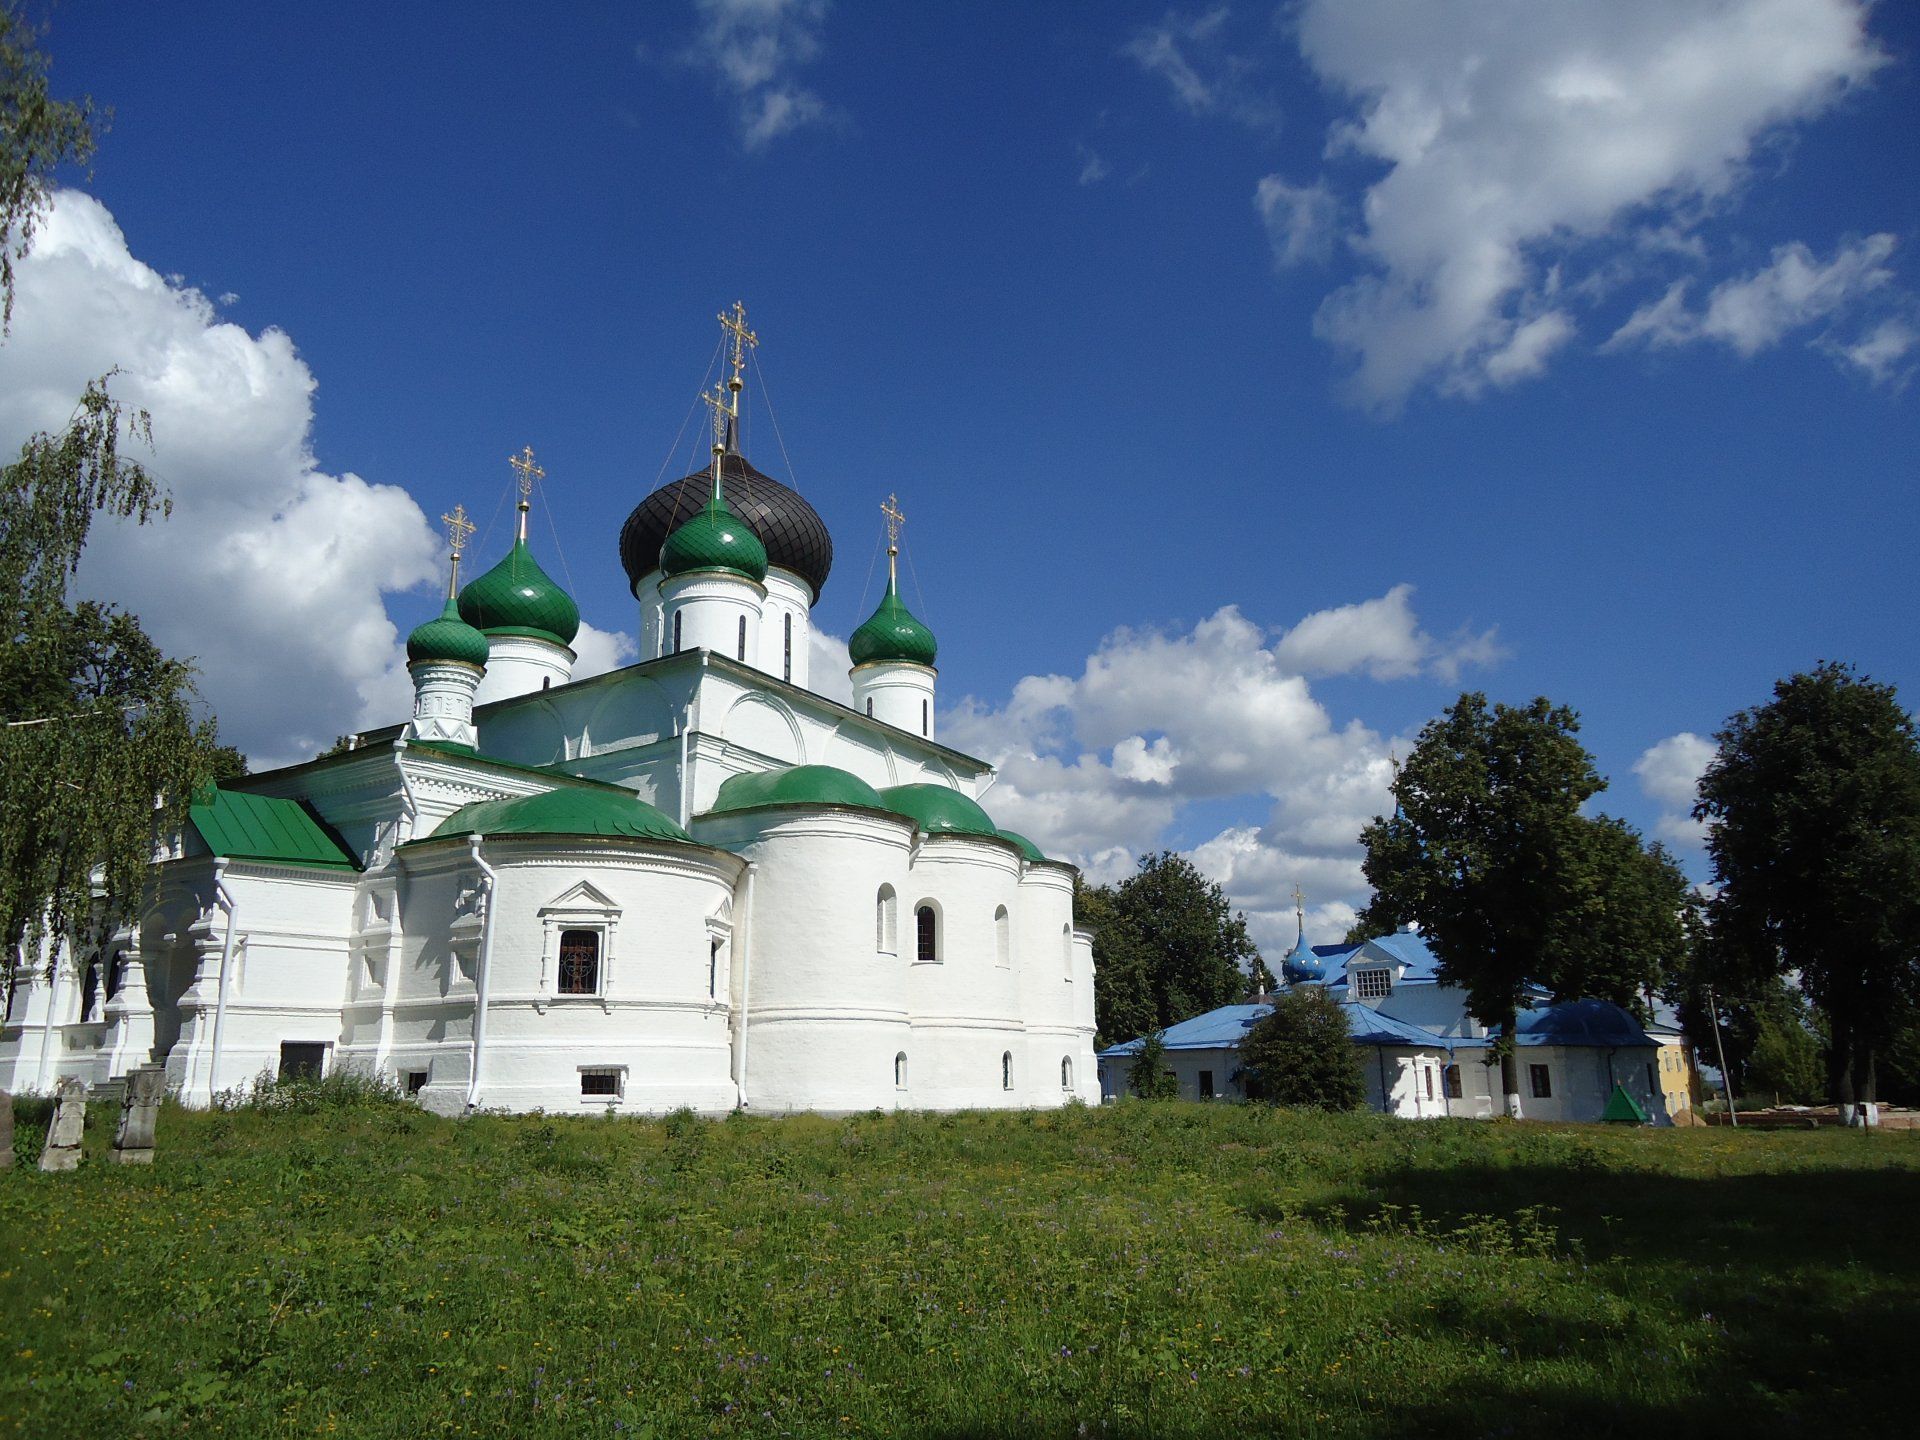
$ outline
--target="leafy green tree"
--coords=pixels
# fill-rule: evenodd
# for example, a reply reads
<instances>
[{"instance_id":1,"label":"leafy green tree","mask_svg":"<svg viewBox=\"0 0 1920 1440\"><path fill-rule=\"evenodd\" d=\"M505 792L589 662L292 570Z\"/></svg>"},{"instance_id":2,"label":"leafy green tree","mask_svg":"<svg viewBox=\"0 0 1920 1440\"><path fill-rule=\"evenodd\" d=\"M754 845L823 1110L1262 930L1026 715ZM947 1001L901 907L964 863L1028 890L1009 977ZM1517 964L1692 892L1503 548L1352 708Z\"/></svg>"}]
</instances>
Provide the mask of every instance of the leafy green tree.
<instances>
[{"instance_id":1,"label":"leafy green tree","mask_svg":"<svg viewBox=\"0 0 1920 1440\"><path fill-rule=\"evenodd\" d=\"M1425 727L1394 783L1395 814L1372 822L1363 832L1364 870L1375 896L1364 918L1381 932L1415 921L1437 955L1440 980L1464 990L1474 1015L1500 1032L1495 1047L1509 1114L1521 1113L1512 1051L1516 1012L1531 983L1552 984L1555 953L1582 901L1581 874L1596 847L1579 807L1605 785L1578 736L1576 713L1540 697L1524 707L1490 706L1484 694L1469 692Z\"/></svg>"},{"instance_id":2,"label":"leafy green tree","mask_svg":"<svg viewBox=\"0 0 1920 1440\"><path fill-rule=\"evenodd\" d=\"M1669 975L1686 967L1692 939L1690 920L1699 903L1691 885L1670 854L1657 843L1649 847L1626 821L1601 816L1578 819L1566 857L1567 904L1560 913L1550 942L1549 973L1541 978L1559 999L1600 998L1633 1010L1643 1021L1651 1018L1650 997Z\"/></svg>"},{"instance_id":3,"label":"leafy green tree","mask_svg":"<svg viewBox=\"0 0 1920 1440\"><path fill-rule=\"evenodd\" d=\"M1770 703L1735 714L1716 736L1720 750L1701 778L1695 816L1711 822L1706 845L1720 889L1709 907L1714 933L1777 971L1792 972L1829 1025L1828 1082L1830 1098L1847 1109L1877 1100L1876 1058L1891 1042L1898 1019L1920 990L1920 741L1893 688L1858 675L1848 665L1828 662L1776 683Z\"/></svg>"},{"instance_id":4,"label":"leafy green tree","mask_svg":"<svg viewBox=\"0 0 1920 1440\"><path fill-rule=\"evenodd\" d=\"M1271 1012L1250 1029L1239 1050L1249 1092L1275 1104L1337 1110L1356 1109L1365 1102L1365 1086L1358 1048L1353 1042L1343 1007L1320 985L1297 985L1278 996Z\"/></svg>"},{"instance_id":5,"label":"leafy green tree","mask_svg":"<svg viewBox=\"0 0 1920 1440\"><path fill-rule=\"evenodd\" d=\"M1756 1101L1808 1104L1817 1103L1825 1088L1820 1044L1814 1035L1799 1021L1770 1018L1762 1022L1745 1069L1742 1093Z\"/></svg>"},{"instance_id":6,"label":"leafy green tree","mask_svg":"<svg viewBox=\"0 0 1920 1440\"><path fill-rule=\"evenodd\" d=\"M86 161L95 148L91 102L68 103L50 98L47 81L48 58L36 48L36 32L8 7L0 7L0 330L11 323L14 290L14 261L26 256L48 202L48 180L61 164Z\"/></svg>"},{"instance_id":7,"label":"leafy green tree","mask_svg":"<svg viewBox=\"0 0 1920 1440\"><path fill-rule=\"evenodd\" d=\"M1247 932L1244 916L1233 911L1220 885L1207 879L1183 856L1165 851L1141 857L1137 871L1114 887L1091 887L1081 892L1081 919L1096 932L1096 1024L1100 1035L1110 1043L1131 1038L1241 999L1249 987L1272 986L1273 981Z\"/></svg>"},{"instance_id":8,"label":"leafy green tree","mask_svg":"<svg viewBox=\"0 0 1920 1440\"><path fill-rule=\"evenodd\" d=\"M190 667L162 656L130 614L68 597L91 524L101 513L141 523L167 512L167 502L147 469L121 455L123 434L146 438L146 417L125 415L102 380L89 384L65 432L31 437L15 461L0 468L0 832L0 967L8 972L52 933L90 942L136 903L148 875L157 827L177 828L195 788L238 758L217 746L212 722L196 719ZM92 152L88 109L48 99L45 60L11 10L0 10L0 290L9 319L13 300L13 260L25 254L47 201L47 179L56 165Z\"/></svg>"},{"instance_id":9,"label":"leafy green tree","mask_svg":"<svg viewBox=\"0 0 1920 1440\"><path fill-rule=\"evenodd\" d=\"M1139 1099L1170 1099L1178 1096L1177 1078L1167 1064L1163 1030L1156 1028L1147 1033L1129 1071L1129 1086L1132 1094Z\"/></svg>"}]
</instances>

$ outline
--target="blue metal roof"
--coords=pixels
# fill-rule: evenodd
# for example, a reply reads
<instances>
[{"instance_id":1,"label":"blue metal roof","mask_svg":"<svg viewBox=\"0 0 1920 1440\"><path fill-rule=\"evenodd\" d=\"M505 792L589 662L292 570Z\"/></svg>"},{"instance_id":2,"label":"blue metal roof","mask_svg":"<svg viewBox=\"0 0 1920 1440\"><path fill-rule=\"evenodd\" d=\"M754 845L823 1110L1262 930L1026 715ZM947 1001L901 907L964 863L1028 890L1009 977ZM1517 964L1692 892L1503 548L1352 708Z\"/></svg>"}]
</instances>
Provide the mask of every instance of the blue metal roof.
<instances>
[{"instance_id":1,"label":"blue metal roof","mask_svg":"<svg viewBox=\"0 0 1920 1440\"><path fill-rule=\"evenodd\" d=\"M1221 1007L1165 1029L1162 1043L1167 1050L1185 1050L1237 1048L1249 1029L1272 1010L1271 1004L1257 1003ZM1340 1004L1355 1042L1371 1045L1451 1049L1461 1046L1478 1047L1485 1043L1477 1040L1462 1040L1440 1036L1410 1023L1380 1013L1355 1001ZM1100 1050L1098 1058L1123 1058L1138 1054L1144 1043L1144 1036Z\"/></svg>"},{"instance_id":2,"label":"blue metal roof","mask_svg":"<svg viewBox=\"0 0 1920 1440\"><path fill-rule=\"evenodd\" d=\"M1522 1012L1516 1018L1516 1044L1523 1047L1544 1045L1604 1047L1655 1046L1656 1042L1627 1010L1613 1003L1597 1000L1578 1000Z\"/></svg>"}]
</instances>

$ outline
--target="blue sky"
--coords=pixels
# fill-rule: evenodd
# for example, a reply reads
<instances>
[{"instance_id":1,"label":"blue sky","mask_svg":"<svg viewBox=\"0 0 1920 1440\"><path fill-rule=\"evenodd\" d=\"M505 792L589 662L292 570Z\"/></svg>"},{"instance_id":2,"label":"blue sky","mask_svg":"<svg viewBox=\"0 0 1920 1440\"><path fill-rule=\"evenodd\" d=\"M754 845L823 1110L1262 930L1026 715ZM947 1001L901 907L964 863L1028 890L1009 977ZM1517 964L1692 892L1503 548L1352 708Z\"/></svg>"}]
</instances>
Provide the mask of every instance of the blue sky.
<instances>
[{"instance_id":1,"label":"blue sky","mask_svg":"<svg viewBox=\"0 0 1920 1440\"><path fill-rule=\"evenodd\" d=\"M872 608L880 498L897 491L909 515L910 599L939 634L945 733L1002 763L988 809L1105 874L1160 842L1193 849L1276 941L1297 879L1323 934L1360 898L1351 834L1384 794L1385 754L1466 686L1572 704L1612 785L1603 806L1685 847L1677 809L1705 735L1791 670L1836 657L1916 693L1914 547L1920 209L1914 7L1835 0L1722 0L1718 3L931 7L736 0L638 7L126 5L70 0L47 15L56 92L89 93L116 112L0 352L0 439L59 420L59 387L115 362L161 432L157 456L183 502L165 537L103 537L87 583L139 610L173 648L198 655L222 724L260 760L291 760L405 701L393 641L432 608L430 518L454 503L493 516L520 445L539 452L565 565L541 522L535 550L572 584L609 664L635 624L614 541L631 505L700 458L681 426L715 348L714 311L742 298L763 341L747 436L755 462L799 486L834 530L839 556L815 620L842 637Z\"/></svg>"}]
</instances>

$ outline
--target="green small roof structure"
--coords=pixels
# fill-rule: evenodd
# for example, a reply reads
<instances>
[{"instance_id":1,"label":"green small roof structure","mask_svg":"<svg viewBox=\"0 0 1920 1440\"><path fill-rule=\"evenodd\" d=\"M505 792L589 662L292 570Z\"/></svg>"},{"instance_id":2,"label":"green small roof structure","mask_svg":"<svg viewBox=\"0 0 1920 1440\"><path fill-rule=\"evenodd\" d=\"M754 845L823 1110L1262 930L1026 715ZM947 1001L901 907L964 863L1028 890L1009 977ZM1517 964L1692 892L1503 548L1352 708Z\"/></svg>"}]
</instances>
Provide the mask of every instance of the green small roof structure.
<instances>
[{"instance_id":1,"label":"green small roof structure","mask_svg":"<svg viewBox=\"0 0 1920 1440\"><path fill-rule=\"evenodd\" d=\"M1047 858L1037 845L1025 836L1003 828L998 830L999 836L1013 844L1028 861L1038 863L1045 863Z\"/></svg>"},{"instance_id":2,"label":"green small roof structure","mask_svg":"<svg viewBox=\"0 0 1920 1440\"><path fill-rule=\"evenodd\" d=\"M301 801L211 787L197 795L189 808L188 823L215 857L269 861L336 870L357 871L360 866L341 840Z\"/></svg>"},{"instance_id":3,"label":"green small roof structure","mask_svg":"<svg viewBox=\"0 0 1920 1440\"><path fill-rule=\"evenodd\" d=\"M476 834L487 836L557 835L610 837L693 844L689 834L660 810L619 787L564 787L536 795L470 803L450 814L428 838L437 840Z\"/></svg>"},{"instance_id":4,"label":"green small roof structure","mask_svg":"<svg viewBox=\"0 0 1920 1440\"><path fill-rule=\"evenodd\" d=\"M766 548L756 533L729 508L722 496L716 493L706 505L668 535L660 551L660 568L669 577L699 571L718 571L734 574L758 583L765 580L768 564Z\"/></svg>"},{"instance_id":5,"label":"green small roof structure","mask_svg":"<svg viewBox=\"0 0 1920 1440\"><path fill-rule=\"evenodd\" d=\"M1648 1112L1617 1082L1600 1118L1605 1122L1616 1123L1647 1124Z\"/></svg>"},{"instance_id":6,"label":"green small roof structure","mask_svg":"<svg viewBox=\"0 0 1920 1440\"><path fill-rule=\"evenodd\" d=\"M887 589L873 615L854 630L848 642L849 655L854 665L906 662L933 667L937 654L936 640L931 630L909 612L900 599L895 580L890 577Z\"/></svg>"},{"instance_id":7,"label":"green small roof structure","mask_svg":"<svg viewBox=\"0 0 1920 1440\"><path fill-rule=\"evenodd\" d=\"M1005 839L984 810L974 800L947 786L930 783L916 783L891 787L878 793L888 809L913 821L927 834L965 834L1001 840Z\"/></svg>"},{"instance_id":8,"label":"green small roof structure","mask_svg":"<svg viewBox=\"0 0 1920 1440\"><path fill-rule=\"evenodd\" d=\"M409 664L441 662L457 662L484 669L489 656L488 640L484 634L461 618L456 598L450 594L441 615L418 626L409 634L406 647Z\"/></svg>"},{"instance_id":9,"label":"green small roof structure","mask_svg":"<svg viewBox=\"0 0 1920 1440\"><path fill-rule=\"evenodd\" d=\"M892 812L880 793L865 781L847 771L827 765L811 764L734 776L723 782L708 815L776 806L826 805Z\"/></svg>"},{"instance_id":10,"label":"green small roof structure","mask_svg":"<svg viewBox=\"0 0 1920 1440\"><path fill-rule=\"evenodd\" d=\"M536 562L522 535L502 561L463 587L458 598L459 617L487 635L521 635L569 646L579 631L580 617L576 603Z\"/></svg>"}]
</instances>

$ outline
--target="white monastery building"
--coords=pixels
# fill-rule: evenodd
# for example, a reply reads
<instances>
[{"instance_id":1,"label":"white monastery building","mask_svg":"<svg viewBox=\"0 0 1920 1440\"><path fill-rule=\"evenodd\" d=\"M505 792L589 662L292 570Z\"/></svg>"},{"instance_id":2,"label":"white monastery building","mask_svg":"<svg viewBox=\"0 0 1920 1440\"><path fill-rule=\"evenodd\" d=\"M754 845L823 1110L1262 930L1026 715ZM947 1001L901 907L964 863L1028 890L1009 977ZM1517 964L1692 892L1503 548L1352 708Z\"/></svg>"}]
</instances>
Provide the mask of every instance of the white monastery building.
<instances>
[{"instance_id":1,"label":"white monastery building","mask_svg":"<svg viewBox=\"0 0 1920 1440\"><path fill-rule=\"evenodd\" d=\"M733 376L707 398L716 415L712 466L649 494L624 523L619 552L639 608L640 662L574 683L577 605L536 563L525 541L534 457L522 452L518 537L502 562L460 587L457 560L469 524L454 512L454 578L443 612L408 637L413 717L340 754L226 783L201 797L166 854L143 914L97 954L21 968L0 1033L0 1089L46 1091L66 1075L102 1083L154 1062L189 1105L270 1075L355 1067L393 1077L431 1110L775 1111L1047 1106L1097 1100L1091 936L1072 924L1074 869L993 823L979 801L992 767L934 739L935 638L901 603L894 571L899 513L889 501L889 583L878 611L851 636L853 708L808 689L810 614L832 567L832 539L808 502L750 465L736 445L744 351L754 340L737 305L728 317Z\"/></svg>"}]
</instances>

